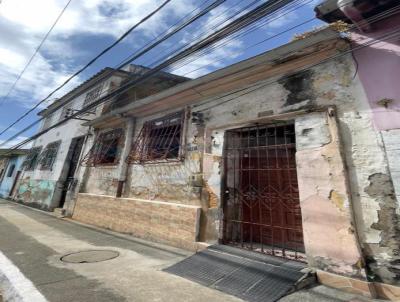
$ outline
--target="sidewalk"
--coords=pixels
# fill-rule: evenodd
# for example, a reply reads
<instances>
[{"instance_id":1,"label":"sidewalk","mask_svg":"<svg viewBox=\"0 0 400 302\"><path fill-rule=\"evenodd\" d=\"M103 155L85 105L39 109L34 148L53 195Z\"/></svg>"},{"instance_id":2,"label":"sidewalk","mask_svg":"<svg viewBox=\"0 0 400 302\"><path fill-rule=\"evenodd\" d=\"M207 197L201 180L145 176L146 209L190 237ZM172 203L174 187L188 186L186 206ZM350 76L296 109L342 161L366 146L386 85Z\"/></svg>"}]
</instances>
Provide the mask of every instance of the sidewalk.
<instances>
[{"instance_id":1,"label":"sidewalk","mask_svg":"<svg viewBox=\"0 0 400 302\"><path fill-rule=\"evenodd\" d=\"M22 277L17 278L12 284L21 295L28 294L34 290L46 301L56 302L61 301L87 302L124 301L175 301L195 301L232 302L241 300L218 291L210 289L176 276L160 271L186 257L191 253L177 249L132 238L125 238L83 226L69 221L58 219L50 215L9 202L0 200L0 251L9 261L14 268L20 271ZM369 301L366 299L360 298L321 286L308 290L304 290L288 296L280 301L286 302L297 301ZM59 259L66 254L89 250L106 250L119 253L118 257L110 260L92 263L71 263L63 262ZM21 289L23 276L32 286L32 290ZM26 301L35 301L27 297ZM4 268L0 267L0 282L1 272ZM0 283L0 291L4 290Z\"/></svg>"}]
</instances>

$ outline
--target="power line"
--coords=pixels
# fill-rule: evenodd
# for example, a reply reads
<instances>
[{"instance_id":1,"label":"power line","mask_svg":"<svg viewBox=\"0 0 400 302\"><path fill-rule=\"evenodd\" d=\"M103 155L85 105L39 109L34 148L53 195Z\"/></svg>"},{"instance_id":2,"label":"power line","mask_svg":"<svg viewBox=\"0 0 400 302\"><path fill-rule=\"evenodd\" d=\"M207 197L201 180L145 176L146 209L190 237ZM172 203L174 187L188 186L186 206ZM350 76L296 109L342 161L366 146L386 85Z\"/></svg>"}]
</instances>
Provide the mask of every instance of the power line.
<instances>
[{"instance_id":1,"label":"power line","mask_svg":"<svg viewBox=\"0 0 400 302\"><path fill-rule=\"evenodd\" d=\"M293 3L297 4L289 10L283 13L279 14L277 12L273 13L279 15L274 18L265 20L248 28L243 31L239 32L235 35L232 36L218 44L213 45L209 48L204 50L203 52L198 54L193 58L189 58L185 61L179 62L177 66L173 66L169 68L175 71L180 69L189 63L192 63L200 58L204 55L210 53L227 45L232 41L239 38L249 34L262 27L286 15L291 13L305 5L313 1L314 0L308 0L305 2L301 3L301 0L298 0ZM316 18L312 18L296 26L297 27L301 26L314 20ZM184 77L191 73L202 68L198 68L188 73L184 74ZM242 52L250 48L252 48L249 46L241 50ZM214 63L224 59L223 57L222 59L214 61L212 62ZM284 33L280 33L279 35L275 35L275 37L280 35Z\"/></svg>"},{"instance_id":2,"label":"power line","mask_svg":"<svg viewBox=\"0 0 400 302\"><path fill-rule=\"evenodd\" d=\"M256 86L256 88L239 96L224 101L217 105L223 104L239 97L246 94L266 86L277 81L267 82L266 81L257 83L244 88L226 94L217 98L213 98L210 100L194 106L195 107L199 107L210 102L214 102L215 100L222 99L230 95L236 94L239 92L244 91ZM353 52L358 50L381 42L381 41L377 39L383 39L387 40L391 39L393 34L400 32L400 27L399 30L395 30L390 33L386 35L384 34L375 38L376 42L360 44L359 46L355 47L351 47L350 50L344 53L337 55L338 57L343 56L349 53L353 54ZM400 5L397 6L380 13L374 16L367 18L366 21L370 23L374 23L376 22L394 15L398 13L400 9ZM325 63L325 61L321 61L316 64L309 67L304 70L306 70L319 65ZM288 78L294 75L290 74L279 78L281 79ZM261 41L253 45L257 45L264 42L270 38L268 38ZM350 30L357 27L353 24L349 29ZM336 58L336 55L332 58L325 59L328 61ZM300 71L296 70L297 71L293 73L298 73ZM207 108L201 111L209 109ZM271 36L273 37L277 35ZM279 35L280 33L276 34Z\"/></svg>"},{"instance_id":3,"label":"power line","mask_svg":"<svg viewBox=\"0 0 400 302\"><path fill-rule=\"evenodd\" d=\"M251 29L251 27L240 33L236 36L234 36L220 44L214 45L209 49L203 51L204 54L209 53L214 50L222 47L229 43L232 39L240 37L248 34L278 18L274 18L269 20L263 21L259 24L255 24ZM259 45L276 37L286 33L296 28L304 25L310 23L316 19L316 16L303 22L276 34L260 41L254 44L250 45L245 48L241 50L242 52L246 50ZM392 15L399 10L400 5L398 5L381 13L371 17L365 19L372 23L376 19L380 19L386 15ZM283 16L311 2L311 0L304 3L300 4L284 13L280 16ZM207 67L208 63L207 65L200 67L183 74L183 76L186 76L193 72ZM188 58L186 62L193 62L199 59L201 57L198 55L192 59ZM174 71L187 64L179 64L171 69L175 70ZM226 59L221 57L221 59L213 61L213 63ZM355 28L355 25L354 25L349 28ZM343 6L339 6L338 9L339 9Z\"/></svg>"},{"instance_id":4,"label":"power line","mask_svg":"<svg viewBox=\"0 0 400 302\"><path fill-rule=\"evenodd\" d=\"M61 85L53 91L45 98L36 104L10 125L4 129L0 132L0 136L3 134L21 120L28 115L37 108L68 83L74 78L90 66L102 56L122 41L130 33L135 29L154 15L170 2L172 0L166 0L159 6L149 14L142 19L137 23L130 28L123 34L114 42L103 50L96 56L71 76ZM40 47L44 43L44 39L39 47L36 51L34 55L38 52ZM24 72L29 64L32 60L34 56L33 55L30 61L23 71ZM66 6L57 20L57 22L65 10ZM48 33L45 38L46 38L56 23L55 23L51 29ZM22 75L22 72L21 74L15 83L17 82ZM70 1L66 4L68 5L72 0L68 0Z\"/></svg>"},{"instance_id":5,"label":"power line","mask_svg":"<svg viewBox=\"0 0 400 302\"><path fill-rule=\"evenodd\" d=\"M88 106L79 111L75 114L58 123L50 128L37 134L15 146L14 148L17 148L30 141L42 135L48 131L52 129L57 127L66 121L75 117L87 111L108 100L113 97L117 96L124 92L127 89L137 84L131 81L119 89L110 94L103 97L90 106ZM369 18L369 21L375 22L383 18L394 14L397 11L392 9L377 16ZM379 40L372 43L365 44L353 49L355 50L369 46L380 42ZM18 136L22 133L26 131L29 127L20 132L15 136L9 139L6 143L11 140ZM223 98L231 94L235 94L241 91L240 90L232 93L227 94L218 98L219 99ZM382 35L381 37L377 37L377 39L389 39L388 35ZM253 90L261 88L260 83L256 83L258 84L252 86L260 86ZM241 90L247 90L252 87L247 87ZM324 62L320 62L315 65L318 65L324 63ZM145 74L145 80L149 77ZM344 55L348 53L344 53L339 55ZM311 68L315 66L311 66L307 68ZM144 79L139 79L141 82ZM337 59L335 57L330 59ZM159 71L156 69L155 73ZM211 100L215 102L215 99ZM289 77L290 75L286 76ZM204 103L201 104L204 105Z\"/></svg>"},{"instance_id":6,"label":"power line","mask_svg":"<svg viewBox=\"0 0 400 302\"><path fill-rule=\"evenodd\" d=\"M186 27L210 11L214 8L223 3L226 0L217 0L189 19L182 24L176 27L172 31L167 30L168 34L158 40L152 44L148 44L143 48L135 53L131 56L124 60L116 67L117 69L121 68L127 64L141 56L143 54L156 46L179 31ZM40 119L32 123L25 128L21 131L4 142L0 146L19 136L19 134L23 133L39 123L44 118L40 118ZM114 71L110 71L103 76L94 83L93 86L102 81L106 77ZM55 111L64 106L69 102L74 99L70 99L68 102L64 102L52 110ZM0 134L4 133L6 131L14 125L25 116L21 116L17 121L10 125L7 129L3 130ZM189 15L196 10L193 10ZM44 102L47 98L46 99L40 102ZM206 0L203 4L207 2ZM30 110L31 112L34 108Z\"/></svg>"},{"instance_id":7,"label":"power line","mask_svg":"<svg viewBox=\"0 0 400 302\"><path fill-rule=\"evenodd\" d=\"M250 8L255 4L262 0L255 0L243 7L239 7L240 12L238 14L237 10L233 11L233 13L229 15L223 20L218 23L212 25L212 28L217 29L219 28L228 21L231 21L236 18L243 14ZM212 22L219 19L222 16L224 16L245 0L241 0L235 4L212 19L214 20L210 21ZM152 65L154 65L158 62L160 62L165 59L166 55L164 54L170 49L163 49L158 55ZM201 31L201 32L195 34L192 38L192 40L197 39L204 38L207 34L208 33L211 26L208 26L205 31ZM172 53L182 48L179 44L171 53Z\"/></svg>"},{"instance_id":8,"label":"power line","mask_svg":"<svg viewBox=\"0 0 400 302\"><path fill-rule=\"evenodd\" d=\"M294 0L273 0L262 4L240 17L196 43L183 50L171 58L168 59L154 68L150 70L138 79L131 80L112 92L76 112L67 118L44 130L33 136L37 137L62 124L66 121L75 117L98 106L100 104L110 99L119 95L139 83L140 83L156 74L168 66L178 61L207 47L229 35L233 34L249 24L250 20L254 22L275 11ZM28 129L31 125L26 128L3 143L2 145L17 137ZM34 122L33 126L38 122Z\"/></svg>"},{"instance_id":9,"label":"power line","mask_svg":"<svg viewBox=\"0 0 400 302\"><path fill-rule=\"evenodd\" d=\"M294 72L286 75L278 80L289 78L295 75L313 68L323 64L331 60L333 60L353 52L372 45L377 44L385 40L391 40L389 39L400 37L399 32L400 34L400 29L399 29L389 34L389 36L380 38L378 38L382 40L376 41L377 40L364 44L357 46L359 47L354 47L345 52L333 56L323 60L317 63ZM202 112L214 107L222 105L242 96L250 93L254 91L270 85L277 82L277 79L272 81L265 81L262 83L258 83L255 85L231 92L228 94L194 106L195 107L200 107L210 102L214 102L215 100L222 99L230 95L235 94L242 91L247 91L242 94L229 99L223 101L211 107L204 108L198 112ZM254 89L250 90L252 87L256 87Z\"/></svg>"},{"instance_id":10,"label":"power line","mask_svg":"<svg viewBox=\"0 0 400 302\"><path fill-rule=\"evenodd\" d=\"M6 100L14 89L21 78L41 48L56 25L64 13L67 8L70 4L72 0L68 0L68 1L52 25L49 30L45 35L33 54L30 58L25 66L18 76L16 80L15 80L7 94L3 97L1 102L0 105L1 107L5 102Z\"/></svg>"},{"instance_id":11,"label":"power line","mask_svg":"<svg viewBox=\"0 0 400 302\"><path fill-rule=\"evenodd\" d=\"M381 42L390 39L399 37L400 29L399 29L387 34L376 38L380 40L371 41L367 43L358 46L345 52L327 58L317 63L307 67L301 70L297 70L293 73L280 78L281 79L290 77L300 72L303 72L309 69L325 63L331 60L333 60L348 54L352 51L355 51ZM238 92L250 89L251 88L257 86L255 89L246 92L240 95L224 101L215 106L218 106L242 96L269 85L277 81L276 80L267 82L259 83L250 87L235 91L215 99L209 100L213 102L217 99L221 99L229 95L238 93ZM59 126L66 121L74 117L79 115L79 112L73 115L45 130L44 130L12 147L11 149L17 149L27 143L39 137L50 130ZM207 102L194 106L197 107L201 106L209 102ZM210 108L202 109L201 112L210 109ZM7 141L3 143L4 145Z\"/></svg>"}]
</instances>

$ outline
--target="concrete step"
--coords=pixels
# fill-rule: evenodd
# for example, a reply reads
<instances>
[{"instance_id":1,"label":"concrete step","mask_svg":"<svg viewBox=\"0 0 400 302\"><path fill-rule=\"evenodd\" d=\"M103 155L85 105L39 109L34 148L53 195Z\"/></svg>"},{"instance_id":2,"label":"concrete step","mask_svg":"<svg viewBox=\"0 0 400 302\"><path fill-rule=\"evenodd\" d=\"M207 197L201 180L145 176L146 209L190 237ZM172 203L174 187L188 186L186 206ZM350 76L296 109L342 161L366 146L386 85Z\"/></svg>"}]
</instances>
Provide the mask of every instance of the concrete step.
<instances>
[{"instance_id":1,"label":"concrete step","mask_svg":"<svg viewBox=\"0 0 400 302\"><path fill-rule=\"evenodd\" d=\"M62 208L55 208L53 211L54 215L58 218L62 218L66 216L66 210Z\"/></svg>"}]
</instances>

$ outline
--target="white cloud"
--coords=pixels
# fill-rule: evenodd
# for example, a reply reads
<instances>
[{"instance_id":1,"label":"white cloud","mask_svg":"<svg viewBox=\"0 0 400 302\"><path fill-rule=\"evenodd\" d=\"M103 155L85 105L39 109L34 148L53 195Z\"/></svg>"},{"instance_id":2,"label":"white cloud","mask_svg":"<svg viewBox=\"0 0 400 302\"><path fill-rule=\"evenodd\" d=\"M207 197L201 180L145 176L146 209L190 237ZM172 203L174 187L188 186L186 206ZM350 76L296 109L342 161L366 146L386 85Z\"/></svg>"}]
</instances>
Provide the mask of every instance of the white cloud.
<instances>
[{"instance_id":1,"label":"white cloud","mask_svg":"<svg viewBox=\"0 0 400 302\"><path fill-rule=\"evenodd\" d=\"M88 38L92 35L105 35L118 37L129 28L158 6L163 1L145 0L87 0L83 1L72 1L41 50L37 55L18 84L12 95L17 97L24 106L30 106L46 96L50 92L64 81L77 68L74 59L85 56L90 57L94 55L73 45L69 38L81 34ZM65 5L67 0L43 0L39 2L28 0L7 0L2 3L0 10L0 97L5 95L39 44L41 40ZM137 29L143 34L151 36L165 29L167 17L181 16L189 10L192 4L182 0L169 3L157 14ZM82 80L78 77L60 92L57 96L61 95L75 86Z\"/></svg>"},{"instance_id":2,"label":"white cloud","mask_svg":"<svg viewBox=\"0 0 400 302\"><path fill-rule=\"evenodd\" d=\"M87 50L72 43L71 37L83 36L90 42L90 37L105 35L114 37L118 37L129 28L161 4L165 0L86 0L84 1L72 1L42 49L23 76L13 94L24 106L30 106L43 98L77 69L77 58L87 58L83 62L95 55ZM0 8L0 96L5 95L17 76L31 56L43 37L65 5L68 0L43 0L39 1L25 0L4 0ZM167 24L171 24L171 20L179 19L199 5L198 1L192 0L174 0L169 3L158 13L137 29L141 34L151 38L167 29ZM221 58L235 58L241 54L243 45L240 39L235 39L229 43L206 56L200 58L176 71L181 75L204 66L208 66L192 73L188 76L195 77L222 66ZM228 12L227 8L237 2L227 2L211 12L196 30L183 36L180 45L192 39L194 35L206 31L215 30L219 23L233 13L244 12L238 5ZM78 77L66 87L57 96L66 92L79 83L82 79ZM128 40L133 46L137 46L136 35L132 35ZM282 25L275 23L274 28Z\"/></svg>"},{"instance_id":3,"label":"white cloud","mask_svg":"<svg viewBox=\"0 0 400 302\"><path fill-rule=\"evenodd\" d=\"M213 70L224 67L224 63L228 60L232 60L238 57L241 53L244 45L242 41L238 39L232 39L231 41L227 42L224 40L215 45L225 44L221 47L218 47L208 53L207 55L198 57L194 56L187 64L181 65L178 62L177 66L172 66L171 72L184 76L192 78L196 78L203 75L208 73Z\"/></svg>"}]
</instances>

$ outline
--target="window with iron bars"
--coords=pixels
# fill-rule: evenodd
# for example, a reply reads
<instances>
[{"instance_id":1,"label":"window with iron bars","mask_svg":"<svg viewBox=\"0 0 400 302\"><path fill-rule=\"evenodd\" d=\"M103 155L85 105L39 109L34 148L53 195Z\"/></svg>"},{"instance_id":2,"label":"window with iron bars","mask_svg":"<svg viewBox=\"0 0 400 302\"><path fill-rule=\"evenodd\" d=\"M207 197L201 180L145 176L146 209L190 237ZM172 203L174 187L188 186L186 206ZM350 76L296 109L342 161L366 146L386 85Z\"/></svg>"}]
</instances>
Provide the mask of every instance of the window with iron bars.
<instances>
[{"instance_id":1,"label":"window with iron bars","mask_svg":"<svg viewBox=\"0 0 400 302\"><path fill-rule=\"evenodd\" d=\"M103 88L103 84L101 84L95 88L87 93L85 98L84 105L85 106L86 106L92 103L100 97Z\"/></svg>"},{"instance_id":2,"label":"window with iron bars","mask_svg":"<svg viewBox=\"0 0 400 302\"><path fill-rule=\"evenodd\" d=\"M35 169L38 162L40 153L42 149L42 146L38 146L40 147L35 147L31 149L26 158L23 164L23 168L27 171L32 171Z\"/></svg>"},{"instance_id":3,"label":"window with iron bars","mask_svg":"<svg viewBox=\"0 0 400 302\"><path fill-rule=\"evenodd\" d=\"M41 154L39 160L40 170L51 170L56 159L59 147L61 143L61 141L57 141L55 142L49 143Z\"/></svg>"},{"instance_id":4,"label":"window with iron bars","mask_svg":"<svg viewBox=\"0 0 400 302\"><path fill-rule=\"evenodd\" d=\"M80 164L84 166L109 165L113 165L118 163L122 140L124 135L124 130L121 128L99 134L92 147L90 151L86 154Z\"/></svg>"},{"instance_id":5,"label":"window with iron bars","mask_svg":"<svg viewBox=\"0 0 400 302\"><path fill-rule=\"evenodd\" d=\"M133 145L130 153L127 159L128 163L142 164L166 161L179 161L183 159L182 138L185 113L183 110L151 121L145 122L140 132Z\"/></svg>"}]
</instances>

